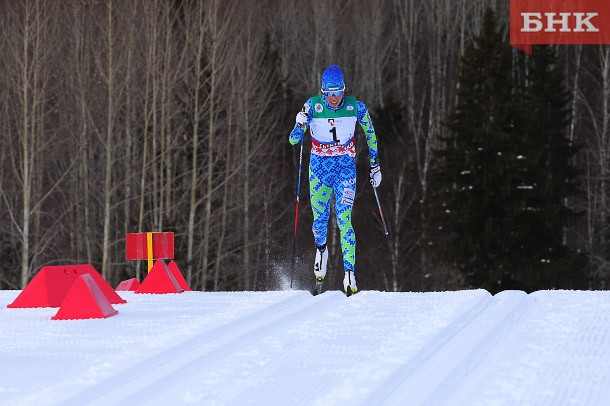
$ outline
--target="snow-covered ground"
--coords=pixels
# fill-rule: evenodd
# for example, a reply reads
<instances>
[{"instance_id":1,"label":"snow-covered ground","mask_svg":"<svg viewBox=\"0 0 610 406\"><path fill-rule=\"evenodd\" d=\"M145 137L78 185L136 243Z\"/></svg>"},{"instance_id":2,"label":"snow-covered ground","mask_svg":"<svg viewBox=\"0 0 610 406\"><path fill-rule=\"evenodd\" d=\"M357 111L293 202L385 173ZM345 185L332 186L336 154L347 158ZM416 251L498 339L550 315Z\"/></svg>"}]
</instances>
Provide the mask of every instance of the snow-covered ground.
<instances>
[{"instance_id":1,"label":"snow-covered ground","mask_svg":"<svg viewBox=\"0 0 610 406\"><path fill-rule=\"evenodd\" d=\"M529 295L519 291L506 291L494 296L483 290L431 293L395 293L364 291L347 299L341 292L329 291L313 298L309 292L296 290L269 292L186 292L181 294L147 295L119 292L128 303L114 306L119 315L106 319L71 321L50 320L58 309L7 309L20 291L0 291L0 403L5 405L82 404L157 404L354 405L398 404L403 405L610 405L610 292L540 291Z\"/></svg>"}]
</instances>

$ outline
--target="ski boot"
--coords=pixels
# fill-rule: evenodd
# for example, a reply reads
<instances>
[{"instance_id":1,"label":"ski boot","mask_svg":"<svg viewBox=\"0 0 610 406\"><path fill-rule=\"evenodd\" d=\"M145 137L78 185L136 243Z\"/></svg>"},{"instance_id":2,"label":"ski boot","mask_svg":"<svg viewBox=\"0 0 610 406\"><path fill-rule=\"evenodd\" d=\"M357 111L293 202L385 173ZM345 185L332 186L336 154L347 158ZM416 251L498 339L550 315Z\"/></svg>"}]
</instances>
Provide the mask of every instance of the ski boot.
<instances>
[{"instance_id":1,"label":"ski boot","mask_svg":"<svg viewBox=\"0 0 610 406\"><path fill-rule=\"evenodd\" d=\"M346 270L345 273L343 284L344 284L344 291L347 297L351 296L353 294L357 293L358 289L357 288L356 281L354 273L354 271L350 270Z\"/></svg>"},{"instance_id":2,"label":"ski boot","mask_svg":"<svg viewBox=\"0 0 610 406\"><path fill-rule=\"evenodd\" d=\"M316 277L316 283L313 292L312 291L313 296L315 296L321 293L322 290L322 286L324 279L323 277Z\"/></svg>"},{"instance_id":3,"label":"ski boot","mask_svg":"<svg viewBox=\"0 0 610 406\"><path fill-rule=\"evenodd\" d=\"M314 272L316 279L316 283L313 292L313 296L320 294L322 290L322 286L325 275L326 274L328 258L328 252L325 244L317 247L315 260L314 265Z\"/></svg>"}]
</instances>

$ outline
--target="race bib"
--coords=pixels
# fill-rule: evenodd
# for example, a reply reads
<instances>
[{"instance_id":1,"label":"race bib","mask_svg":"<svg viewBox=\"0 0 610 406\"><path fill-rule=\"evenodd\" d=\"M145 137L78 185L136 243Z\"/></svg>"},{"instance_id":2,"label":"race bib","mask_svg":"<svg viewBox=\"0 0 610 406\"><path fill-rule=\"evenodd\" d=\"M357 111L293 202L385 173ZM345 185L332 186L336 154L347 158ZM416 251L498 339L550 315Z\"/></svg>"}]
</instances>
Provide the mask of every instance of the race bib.
<instances>
[{"instance_id":1,"label":"race bib","mask_svg":"<svg viewBox=\"0 0 610 406\"><path fill-rule=\"evenodd\" d=\"M354 117L337 117L335 118L314 118L311 123L311 129L313 138L320 143L329 144L333 144L343 146L349 143L353 139L357 119Z\"/></svg>"}]
</instances>

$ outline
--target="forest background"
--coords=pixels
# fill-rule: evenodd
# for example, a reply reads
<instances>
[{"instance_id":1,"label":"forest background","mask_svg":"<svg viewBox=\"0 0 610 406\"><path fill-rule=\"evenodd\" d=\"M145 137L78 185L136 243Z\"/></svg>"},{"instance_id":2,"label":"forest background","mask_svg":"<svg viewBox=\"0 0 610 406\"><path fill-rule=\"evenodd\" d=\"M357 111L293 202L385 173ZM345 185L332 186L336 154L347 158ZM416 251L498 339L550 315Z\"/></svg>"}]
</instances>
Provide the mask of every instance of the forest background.
<instances>
[{"instance_id":1,"label":"forest background","mask_svg":"<svg viewBox=\"0 0 610 406\"><path fill-rule=\"evenodd\" d=\"M73 0L49 1L0 1L0 248L0 289L21 289L43 265L91 262L113 285L129 277L143 278L144 264L125 261L125 236L127 232L174 231L177 261L194 290L261 290L281 288L280 281L290 276L298 149L287 144L294 117L308 97L319 93L321 71L331 63L343 67L348 93L367 103L378 135L383 181L378 192L391 235L384 237L372 189L368 184L368 158L362 132L358 130L358 190L353 218L357 236L357 272L361 288L387 290L438 290L474 287L446 256L446 247L432 242L435 226L426 204L433 192L432 172L438 160L435 150L450 133L446 123L457 102L460 60L482 28L485 8L494 9L507 47L508 1L460 0L282 1ZM610 280L608 235L610 134L610 46L559 46L555 49L569 99L570 120L565 124L565 137L580 148L571 161L579 171L577 192L565 203L581 215L566 233L565 241L574 252L587 253L588 265L575 270L582 288L604 289ZM299 217L296 286L311 288L314 249L307 182L304 174ZM338 231L333 221L329 235L330 259L327 287L339 288L342 274ZM563 287L543 282L529 289ZM513 59L523 58L521 51L512 50ZM306 142L304 173L308 163Z\"/></svg>"}]
</instances>

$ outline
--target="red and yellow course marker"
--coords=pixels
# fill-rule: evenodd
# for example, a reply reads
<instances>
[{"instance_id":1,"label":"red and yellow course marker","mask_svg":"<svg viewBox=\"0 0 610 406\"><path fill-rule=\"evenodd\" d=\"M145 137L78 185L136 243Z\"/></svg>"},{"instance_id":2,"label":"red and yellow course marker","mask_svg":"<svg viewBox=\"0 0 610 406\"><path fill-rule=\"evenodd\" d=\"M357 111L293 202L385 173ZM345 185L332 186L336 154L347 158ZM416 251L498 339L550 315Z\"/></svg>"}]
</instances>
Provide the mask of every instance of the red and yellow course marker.
<instances>
[{"instance_id":1,"label":"red and yellow course marker","mask_svg":"<svg viewBox=\"0 0 610 406\"><path fill-rule=\"evenodd\" d=\"M142 260L146 259L148 262L148 273L153 267L155 259L174 259L174 232L147 232L145 233L128 233L126 236L126 260Z\"/></svg>"}]
</instances>

